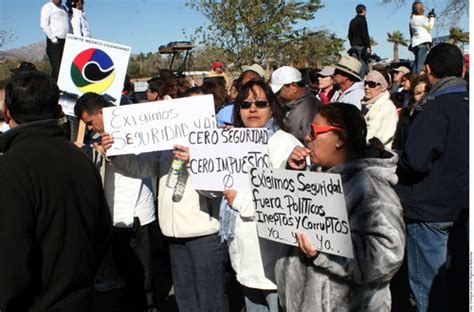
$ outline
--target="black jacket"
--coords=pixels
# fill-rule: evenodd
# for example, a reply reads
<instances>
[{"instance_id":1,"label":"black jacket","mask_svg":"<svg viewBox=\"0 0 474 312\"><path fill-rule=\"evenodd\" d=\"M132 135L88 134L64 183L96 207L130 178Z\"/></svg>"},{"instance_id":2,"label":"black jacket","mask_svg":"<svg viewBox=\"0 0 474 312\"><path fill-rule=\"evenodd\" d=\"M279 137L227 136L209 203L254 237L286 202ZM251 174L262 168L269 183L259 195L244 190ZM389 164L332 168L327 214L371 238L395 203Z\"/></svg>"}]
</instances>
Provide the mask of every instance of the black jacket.
<instances>
[{"instance_id":1,"label":"black jacket","mask_svg":"<svg viewBox=\"0 0 474 312\"><path fill-rule=\"evenodd\" d=\"M404 217L425 222L448 222L456 219L462 209L468 209L469 201L469 100L465 85L456 85L444 89L439 92L435 92L428 98L424 110L417 115L409 126L407 139L403 149L397 171L399 178L399 182L396 189L404 209Z\"/></svg>"},{"instance_id":2,"label":"black jacket","mask_svg":"<svg viewBox=\"0 0 474 312\"><path fill-rule=\"evenodd\" d=\"M370 39L368 31L368 28L365 16L361 15L356 15L350 22L349 27L348 36L351 46L361 46L366 48L370 47Z\"/></svg>"},{"instance_id":3,"label":"black jacket","mask_svg":"<svg viewBox=\"0 0 474 312\"><path fill-rule=\"evenodd\" d=\"M94 279L96 271L109 245L111 232L111 222L110 215L103 193L100 176L92 163L87 156L65 138L63 131L55 120L29 123L12 129L0 136L0 306L2 312L15 311L91 311L94 298Z\"/></svg>"}]
</instances>

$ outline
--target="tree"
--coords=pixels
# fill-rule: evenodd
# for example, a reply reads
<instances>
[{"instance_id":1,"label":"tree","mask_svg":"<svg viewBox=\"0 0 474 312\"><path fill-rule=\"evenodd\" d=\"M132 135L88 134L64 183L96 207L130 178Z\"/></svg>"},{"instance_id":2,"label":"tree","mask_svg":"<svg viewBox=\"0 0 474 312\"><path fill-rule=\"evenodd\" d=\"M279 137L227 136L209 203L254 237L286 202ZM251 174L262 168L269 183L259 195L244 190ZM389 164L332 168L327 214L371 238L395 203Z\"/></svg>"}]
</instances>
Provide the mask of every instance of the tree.
<instances>
[{"instance_id":1,"label":"tree","mask_svg":"<svg viewBox=\"0 0 474 312\"><path fill-rule=\"evenodd\" d=\"M393 43L393 48L394 62L398 62L400 61L399 56L399 50L398 52L399 45L406 46L408 46L408 41L404 37L403 33L399 31L394 31L391 33L387 33L388 38L387 41Z\"/></svg>"},{"instance_id":2,"label":"tree","mask_svg":"<svg viewBox=\"0 0 474 312\"><path fill-rule=\"evenodd\" d=\"M271 62L271 66L291 65L298 67L311 67L320 68L324 65L334 64L340 56L339 52L343 50L344 39L337 38L335 34L323 29L318 31L307 31L304 29L301 33L290 38L282 42L280 47Z\"/></svg>"},{"instance_id":3,"label":"tree","mask_svg":"<svg viewBox=\"0 0 474 312\"><path fill-rule=\"evenodd\" d=\"M448 42L454 44L454 45L458 45L460 43L464 43L469 42L469 32L464 32L461 28L455 27L451 27L449 33L450 33L449 37Z\"/></svg>"},{"instance_id":4,"label":"tree","mask_svg":"<svg viewBox=\"0 0 474 312\"><path fill-rule=\"evenodd\" d=\"M297 35L298 31L295 27L298 22L302 20L306 21L313 19L314 15L322 6L319 0L298 1L294 0L287 1L275 0L188 0L186 5L196 10L205 16L210 23L203 35L202 43L206 46L212 46L220 48L231 55L236 64L249 64L275 58L279 51L282 42L288 42L288 39Z\"/></svg>"},{"instance_id":5,"label":"tree","mask_svg":"<svg viewBox=\"0 0 474 312\"><path fill-rule=\"evenodd\" d=\"M378 45L378 42L372 37L370 37L370 44L371 48L372 48L377 45Z\"/></svg>"},{"instance_id":6,"label":"tree","mask_svg":"<svg viewBox=\"0 0 474 312\"><path fill-rule=\"evenodd\" d=\"M437 14L441 25L447 25L452 26L456 25L463 16L469 12L469 0L450 0L445 4ZM382 4L394 3L398 6L404 6L407 2L406 0L382 0ZM411 5L412 0L408 2Z\"/></svg>"},{"instance_id":7,"label":"tree","mask_svg":"<svg viewBox=\"0 0 474 312\"><path fill-rule=\"evenodd\" d=\"M16 37L15 36L11 29L6 29L0 28L0 48L3 47L4 44L14 41Z\"/></svg>"}]
</instances>

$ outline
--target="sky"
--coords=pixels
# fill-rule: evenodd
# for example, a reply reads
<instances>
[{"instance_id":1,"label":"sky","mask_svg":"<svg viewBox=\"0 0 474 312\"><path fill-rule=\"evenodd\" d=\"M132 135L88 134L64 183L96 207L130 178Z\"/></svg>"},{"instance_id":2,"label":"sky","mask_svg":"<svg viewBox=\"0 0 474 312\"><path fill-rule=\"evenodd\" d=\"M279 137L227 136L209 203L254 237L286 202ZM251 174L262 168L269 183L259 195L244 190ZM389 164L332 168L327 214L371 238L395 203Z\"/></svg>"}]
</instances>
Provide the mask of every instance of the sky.
<instances>
[{"instance_id":1,"label":"sky","mask_svg":"<svg viewBox=\"0 0 474 312\"><path fill-rule=\"evenodd\" d=\"M86 0L85 5L85 13L89 23L93 38L130 46L133 54L141 52L156 52L160 45L164 45L171 41L183 41L188 40L183 33L192 34L196 28L209 22L200 13L185 6L186 0L177 0L173 1L165 0ZM349 0L322 0L321 2L325 7L316 13L312 21L297 24L299 28L305 27L309 30L318 30L325 29L335 33L337 37L346 39L345 48L349 48L347 33L349 21L355 16L355 6L360 3L364 3L367 8L367 21L369 29L369 35L379 43L373 47L373 52L383 58L393 58L393 45L387 41L387 32L400 31L409 39L408 24L411 7L411 0L406 0L407 4L401 7L391 4L382 5L380 0L353 1ZM39 27L40 11L41 7L48 0L0 0L0 29L8 30L14 33L14 39L0 48L3 51L24 46L44 40L44 36ZM434 8L439 13L447 1L441 0L428 0L424 2L427 9ZM448 35L450 30L434 26L432 33L433 37ZM399 47L400 58L413 59L413 54L404 47ZM469 28L468 13L461 20L458 26L467 31Z\"/></svg>"}]
</instances>

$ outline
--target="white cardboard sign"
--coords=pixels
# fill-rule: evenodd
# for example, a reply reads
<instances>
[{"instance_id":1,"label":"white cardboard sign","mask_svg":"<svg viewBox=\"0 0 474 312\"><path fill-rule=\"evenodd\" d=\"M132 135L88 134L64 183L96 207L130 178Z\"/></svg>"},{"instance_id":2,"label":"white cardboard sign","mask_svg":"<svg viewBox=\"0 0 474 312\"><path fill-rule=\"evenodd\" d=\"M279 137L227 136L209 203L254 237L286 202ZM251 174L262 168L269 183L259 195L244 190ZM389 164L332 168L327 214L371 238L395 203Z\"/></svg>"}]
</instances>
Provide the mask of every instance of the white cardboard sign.
<instances>
[{"instance_id":1,"label":"white cardboard sign","mask_svg":"<svg viewBox=\"0 0 474 312\"><path fill-rule=\"evenodd\" d=\"M215 118L214 104L212 95L202 95L163 101L104 108L103 110L104 130L114 138L114 143L107 153L108 156L128 154L136 154L153 151L173 149L174 144L187 145L187 137L191 130L198 129L210 129L216 127Z\"/></svg>"},{"instance_id":2,"label":"white cardboard sign","mask_svg":"<svg viewBox=\"0 0 474 312\"><path fill-rule=\"evenodd\" d=\"M130 47L95 39L77 36L68 33L66 39L58 79L58 85L61 91L59 103L62 105L64 113L68 115L74 116L74 106L78 98L83 94L89 92L100 94L115 105L119 105L125 77L127 70L131 49Z\"/></svg>"},{"instance_id":3,"label":"white cardboard sign","mask_svg":"<svg viewBox=\"0 0 474 312\"><path fill-rule=\"evenodd\" d=\"M234 128L230 129L215 129L195 131L191 131L188 137L190 150L190 156L189 169L192 176L192 181L194 188L199 190L220 191L229 188L245 192L250 192L248 176L249 169L253 167L268 167L269 163L268 150L268 134L266 128Z\"/></svg>"},{"instance_id":4,"label":"white cardboard sign","mask_svg":"<svg viewBox=\"0 0 474 312\"><path fill-rule=\"evenodd\" d=\"M353 258L353 253L351 235L346 208L341 179L339 174L319 173L315 172L286 170L270 168L252 168L249 173L250 183L252 190L252 196L256 209L257 230L260 237L287 244L297 246L296 232L303 232L307 234L314 247L319 251L346 257Z\"/></svg>"}]
</instances>

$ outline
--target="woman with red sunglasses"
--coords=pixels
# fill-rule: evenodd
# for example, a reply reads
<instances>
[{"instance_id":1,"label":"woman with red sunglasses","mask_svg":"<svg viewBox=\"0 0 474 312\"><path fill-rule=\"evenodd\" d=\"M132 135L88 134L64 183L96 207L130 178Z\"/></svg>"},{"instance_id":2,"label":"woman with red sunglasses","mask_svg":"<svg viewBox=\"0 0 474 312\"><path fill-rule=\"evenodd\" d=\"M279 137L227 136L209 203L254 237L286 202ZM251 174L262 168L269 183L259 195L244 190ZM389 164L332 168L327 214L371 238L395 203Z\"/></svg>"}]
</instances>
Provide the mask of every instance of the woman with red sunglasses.
<instances>
[{"instance_id":1,"label":"woman with red sunglasses","mask_svg":"<svg viewBox=\"0 0 474 312\"><path fill-rule=\"evenodd\" d=\"M301 171L307 167L305 159L309 156L313 165L325 172L340 174L343 182L346 206L351 230L354 258L352 259L317 251L311 244L306 234L297 233L299 248L292 248L286 257L279 259L276 268L276 276L281 305L287 311L391 311L390 280L402 263L405 244L405 226L402 215L402 208L398 197L392 187L398 181L395 173L398 157L393 152L384 149L380 142L376 138L366 143L367 129L365 119L355 106L342 103L331 103L327 105L320 105L308 135L309 144L305 147L296 147L288 160L288 166Z\"/></svg>"},{"instance_id":2,"label":"woman with red sunglasses","mask_svg":"<svg viewBox=\"0 0 474 312\"><path fill-rule=\"evenodd\" d=\"M284 245L264 239L258 238L255 218L255 207L250 193L232 189L227 189L223 191L224 199L221 206L220 221L221 225L220 232L221 238L228 241L230 259L238 281L242 286L247 312L258 311L279 312L277 288L274 277L274 268L281 249ZM262 81L251 80L241 87L235 101L233 117L235 127L254 128L266 128L269 136L268 143L270 166L277 168L284 168L288 157L292 152L295 146L302 146L298 139L286 131L283 109L269 85Z\"/></svg>"}]
</instances>

